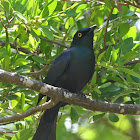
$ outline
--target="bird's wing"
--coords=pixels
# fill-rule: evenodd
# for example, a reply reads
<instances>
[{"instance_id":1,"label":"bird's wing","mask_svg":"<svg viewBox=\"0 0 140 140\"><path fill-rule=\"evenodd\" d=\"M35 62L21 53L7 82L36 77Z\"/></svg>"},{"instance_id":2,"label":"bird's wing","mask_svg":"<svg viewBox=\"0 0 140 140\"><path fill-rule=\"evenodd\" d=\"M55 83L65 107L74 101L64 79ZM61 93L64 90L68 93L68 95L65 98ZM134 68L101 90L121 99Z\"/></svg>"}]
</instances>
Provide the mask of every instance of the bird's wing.
<instances>
[{"instance_id":1,"label":"bird's wing","mask_svg":"<svg viewBox=\"0 0 140 140\"><path fill-rule=\"evenodd\" d=\"M71 51L72 50L68 49L66 50L58 56L52 64L48 72L46 77L45 78L44 82L51 85L55 86L55 84L63 74L68 67L69 63L70 63L71 55ZM45 95L41 94L40 94L39 95L38 101L37 105L40 101ZM47 98L48 101L50 98Z\"/></svg>"},{"instance_id":2,"label":"bird's wing","mask_svg":"<svg viewBox=\"0 0 140 140\"><path fill-rule=\"evenodd\" d=\"M58 81L56 80L59 80L59 76L60 78L61 76L67 68L70 62L71 55L70 50L71 49L68 49L64 51L64 52L59 55L53 63L48 72L46 77L45 78L44 82L51 85L56 85L54 84Z\"/></svg>"}]
</instances>

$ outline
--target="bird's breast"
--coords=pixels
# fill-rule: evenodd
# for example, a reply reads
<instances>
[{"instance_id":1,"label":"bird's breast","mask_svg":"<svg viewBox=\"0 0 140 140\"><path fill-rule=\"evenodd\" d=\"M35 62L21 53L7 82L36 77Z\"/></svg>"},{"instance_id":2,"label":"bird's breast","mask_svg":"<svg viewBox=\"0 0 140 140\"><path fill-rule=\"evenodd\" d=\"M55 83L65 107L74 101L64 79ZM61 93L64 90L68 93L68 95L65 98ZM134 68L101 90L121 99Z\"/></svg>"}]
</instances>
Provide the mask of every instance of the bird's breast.
<instances>
[{"instance_id":1,"label":"bird's breast","mask_svg":"<svg viewBox=\"0 0 140 140\"><path fill-rule=\"evenodd\" d=\"M63 81L65 81L64 86L66 88L72 92L80 92L81 90L87 83L91 78L94 71L94 63L95 65L94 58L94 53L93 55L92 51L87 50L83 50L81 51L76 51L72 52L71 56L71 60L68 67L67 71L65 73L62 78L63 78Z\"/></svg>"}]
</instances>

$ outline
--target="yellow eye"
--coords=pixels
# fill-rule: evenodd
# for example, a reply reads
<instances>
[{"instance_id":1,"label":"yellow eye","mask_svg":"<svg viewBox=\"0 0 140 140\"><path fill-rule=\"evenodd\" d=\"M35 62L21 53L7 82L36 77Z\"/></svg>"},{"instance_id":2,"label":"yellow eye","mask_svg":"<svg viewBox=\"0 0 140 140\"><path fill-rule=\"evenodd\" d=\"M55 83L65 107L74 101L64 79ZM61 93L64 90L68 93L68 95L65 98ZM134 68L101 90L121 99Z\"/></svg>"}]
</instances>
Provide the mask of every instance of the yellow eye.
<instances>
[{"instance_id":1,"label":"yellow eye","mask_svg":"<svg viewBox=\"0 0 140 140\"><path fill-rule=\"evenodd\" d=\"M82 37L82 33L78 33L78 37Z\"/></svg>"}]
</instances>

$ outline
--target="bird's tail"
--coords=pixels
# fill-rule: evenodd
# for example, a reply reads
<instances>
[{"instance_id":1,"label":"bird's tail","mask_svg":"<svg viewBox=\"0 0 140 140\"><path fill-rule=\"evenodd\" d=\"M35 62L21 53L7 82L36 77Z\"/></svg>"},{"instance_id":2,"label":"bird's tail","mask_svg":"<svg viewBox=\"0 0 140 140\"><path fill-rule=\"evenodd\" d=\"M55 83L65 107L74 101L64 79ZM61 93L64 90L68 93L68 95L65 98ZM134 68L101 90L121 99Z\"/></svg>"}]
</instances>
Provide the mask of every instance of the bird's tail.
<instances>
[{"instance_id":1,"label":"bird's tail","mask_svg":"<svg viewBox=\"0 0 140 140\"><path fill-rule=\"evenodd\" d=\"M40 121L39 125L35 134L33 138L33 140L56 140L56 127L57 117L60 106L59 102L57 105L51 108L46 110Z\"/></svg>"}]
</instances>

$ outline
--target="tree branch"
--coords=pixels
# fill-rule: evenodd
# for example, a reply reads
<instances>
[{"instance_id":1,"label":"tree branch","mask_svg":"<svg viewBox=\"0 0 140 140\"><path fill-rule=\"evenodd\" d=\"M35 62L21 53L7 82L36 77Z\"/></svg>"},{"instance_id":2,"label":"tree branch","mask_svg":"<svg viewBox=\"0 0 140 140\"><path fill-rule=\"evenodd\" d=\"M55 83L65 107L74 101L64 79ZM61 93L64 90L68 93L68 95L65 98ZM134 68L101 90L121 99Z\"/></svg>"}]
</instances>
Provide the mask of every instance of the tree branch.
<instances>
[{"instance_id":1,"label":"tree branch","mask_svg":"<svg viewBox=\"0 0 140 140\"><path fill-rule=\"evenodd\" d=\"M59 99L57 98L50 100L49 101L44 103L44 104L33 107L29 109L21 114L15 115L11 117L1 118L0 119L0 123L9 122L19 121L19 120L29 116L37 112L45 110L50 108L54 106L58 103Z\"/></svg>"},{"instance_id":2,"label":"tree branch","mask_svg":"<svg viewBox=\"0 0 140 140\"><path fill-rule=\"evenodd\" d=\"M19 75L17 73L7 72L1 69L0 70L0 82L4 82L6 83L13 84L21 86L34 90L50 97L58 99L59 101L63 101L68 103L78 105L90 110L94 111L109 112L121 114L127 114L136 115L140 115L140 105L127 104L111 103L104 101L97 100L89 98L83 96L79 96L79 94L73 93L72 93L67 90L49 85L33 79L29 79L28 77Z\"/></svg>"},{"instance_id":3,"label":"tree branch","mask_svg":"<svg viewBox=\"0 0 140 140\"><path fill-rule=\"evenodd\" d=\"M31 52L27 49L22 47L17 47L17 45L10 43L9 43L11 47L11 48L16 49L17 49L22 52L26 54L32 54L34 56L38 56L36 54ZM6 42L7 41L1 40L0 42L0 46L5 46Z\"/></svg>"},{"instance_id":4,"label":"tree branch","mask_svg":"<svg viewBox=\"0 0 140 140\"><path fill-rule=\"evenodd\" d=\"M31 75L34 77L37 77L41 75L42 74L47 71L47 66L48 68L49 64L46 64L43 69L40 70L36 72L28 72L24 74Z\"/></svg>"},{"instance_id":5,"label":"tree branch","mask_svg":"<svg viewBox=\"0 0 140 140\"><path fill-rule=\"evenodd\" d=\"M130 65L138 63L140 63L140 60L131 60L133 61L129 61L124 64L125 65Z\"/></svg>"},{"instance_id":6,"label":"tree branch","mask_svg":"<svg viewBox=\"0 0 140 140\"><path fill-rule=\"evenodd\" d=\"M111 10L107 19L107 22L105 30L104 39L104 47L106 50L106 40L107 30L109 23L109 21L111 17L113 10L115 7L115 3L112 8L111 9Z\"/></svg>"},{"instance_id":7,"label":"tree branch","mask_svg":"<svg viewBox=\"0 0 140 140\"><path fill-rule=\"evenodd\" d=\"M8 28L9 27L5 26L1 18L0 17L0 21L2 25L5 29L6 37L6 43L10 42L9 41ZM7 20L7 15L6 18Z\"/></svg>"},{"instance_id":8,"label":"tree branch","mask_svg":"<svg viewBox=\"0 0 140 140\"><path fill-rule=\"evenodd\" d=\"M49 42L62 46L66 48L70 48L68 46L62 43L52 40L42 37L39 37L40 39L45 41L48 42Z\"/></svg>"},{"instance_id":9,"label":"tree branch","mask_svg":"<svg viewBox=\"0 0 140 140\"><path fill-rule=\"evenodd\" d=\"M137 4L137 6L134 2L126 1L127 0L122 0L124 3L119 2L120 5L129 5L133 6L137 8L140 8L140 5Z\"/></svg>"}]
</instances>

